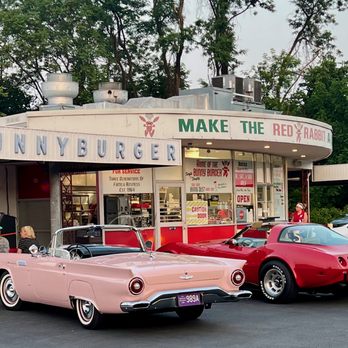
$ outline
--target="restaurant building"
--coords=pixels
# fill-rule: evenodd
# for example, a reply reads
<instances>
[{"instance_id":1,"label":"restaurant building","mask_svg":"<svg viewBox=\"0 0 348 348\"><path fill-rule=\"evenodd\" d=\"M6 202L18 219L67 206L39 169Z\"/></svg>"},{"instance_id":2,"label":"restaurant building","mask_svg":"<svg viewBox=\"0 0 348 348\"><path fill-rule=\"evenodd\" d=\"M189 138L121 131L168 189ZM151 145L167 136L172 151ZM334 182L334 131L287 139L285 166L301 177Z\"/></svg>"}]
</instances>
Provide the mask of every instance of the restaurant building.
<instances>
[{"instance_id":1,"label":"restaurant building","mask_svg":"<svg viewBox=\"0 0 348 348\"><path fill-rule=\"evenodd\" d=\"M49 104L36 111L0 118L0 190L2 197L0 209L9 215L16 216L19 225L34 225L40 240L47 242L56 228L73 224L104 223L132 224L141 228L145 239L155 240L155 248L172 241L193 242L230 236L243 224L271 216L283 221L288 219L287 190L288 173L293 170L302 172L304 192L308 195L308 179L315 161L325 158L332 152L332 129L330 125L310 119L290 116L268 111L260 103L257 81L250 80L244 81L248 88L238 92L233 83L241 83L235 76L226 76L214 83L222 85L193 90L183 91L180 96L167 99L149 98L127 99L127 93L116 83L104 83L94 94L95 102L79 107L72 105L72 98L77 95L77 84L66 74L51 74L43 88Z\"/></svg>"}]
</instances>

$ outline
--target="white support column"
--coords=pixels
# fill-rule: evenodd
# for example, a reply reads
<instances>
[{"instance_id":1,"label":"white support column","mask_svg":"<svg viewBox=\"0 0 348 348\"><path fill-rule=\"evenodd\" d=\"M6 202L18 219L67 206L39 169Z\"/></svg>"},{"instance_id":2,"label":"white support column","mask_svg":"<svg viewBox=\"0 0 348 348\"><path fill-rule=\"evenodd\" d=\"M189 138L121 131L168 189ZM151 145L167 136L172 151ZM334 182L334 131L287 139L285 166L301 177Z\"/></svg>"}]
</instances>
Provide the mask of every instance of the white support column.
<instances>
[{"instance_id":1,"label":"white support column","mask_svg":"<svg viewBox=\"0 0 348 348\"><path fill-rule=\"evenodd\" d=\"M60 179L60 175L59 168L53 164L50 164L49 167L50 192L50 206L51 228L51 235L58 229L62 227L61 222L61 215L62 217L61 208L61 196Z\"/></svg>"}]
</instances>

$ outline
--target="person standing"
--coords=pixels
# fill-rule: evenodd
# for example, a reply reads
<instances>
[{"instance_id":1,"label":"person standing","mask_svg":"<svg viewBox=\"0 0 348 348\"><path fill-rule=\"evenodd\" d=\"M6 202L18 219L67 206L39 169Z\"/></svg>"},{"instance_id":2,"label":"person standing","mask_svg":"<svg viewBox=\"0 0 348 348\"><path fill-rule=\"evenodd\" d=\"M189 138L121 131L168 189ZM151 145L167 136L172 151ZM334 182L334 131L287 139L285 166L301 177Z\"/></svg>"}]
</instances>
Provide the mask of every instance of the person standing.
<instances>
[{"instance_id":1,"label":"person standing","mask_svg":"<svg viewBox=\"0 0 348 348\"><path fill-rule=\"evenodd\" d=\"M21 237L18 244L17 253L25 253L30 254L30 250L28 249L33 245L37 245L35 246L39 247L39 244L36 238L34 230L31 226L23 226L20 231L20 235Z\"/></svg>"},{"instance_id":2,"label":"person standing","mask_svg":"<svg viewBox=\"0 0 348 348\"><path fill-rule=\"evenodd\" d=\"M304 204L299 202L299 203L296 204L296 210L293 215L291 222L300 223L307 223L308 221L308 216L306 212L305 211L305 206Z\"/></svg>"}]
</instances>

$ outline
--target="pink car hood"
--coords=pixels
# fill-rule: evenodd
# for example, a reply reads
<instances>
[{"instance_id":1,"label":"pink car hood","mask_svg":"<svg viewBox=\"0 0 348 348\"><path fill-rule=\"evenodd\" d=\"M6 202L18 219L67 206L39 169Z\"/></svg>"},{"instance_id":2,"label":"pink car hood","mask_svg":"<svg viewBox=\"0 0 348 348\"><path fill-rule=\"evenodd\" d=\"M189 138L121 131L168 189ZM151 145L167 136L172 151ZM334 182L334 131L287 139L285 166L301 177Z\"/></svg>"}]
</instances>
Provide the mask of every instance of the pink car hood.
<instances>
[{"instance_id":1,"label":"pink car hood","mask_svg":"<svg viewBox=\"0 0 348 348\"><path fill-rule=\"evenodd\" d=\"M228 259L204 257L187 255L180 255L155 252L153 253L137 253L102 256L83 260L85 262L102 266L108 266L113 268L126 269L130 270L134 276L140 276L149 284L156 284L176 282L187 274L193 281L214 280L226 278L226 272L230 273L237 268L240 269L244 266L245 261Z\"/></svg>"}]
</instances>

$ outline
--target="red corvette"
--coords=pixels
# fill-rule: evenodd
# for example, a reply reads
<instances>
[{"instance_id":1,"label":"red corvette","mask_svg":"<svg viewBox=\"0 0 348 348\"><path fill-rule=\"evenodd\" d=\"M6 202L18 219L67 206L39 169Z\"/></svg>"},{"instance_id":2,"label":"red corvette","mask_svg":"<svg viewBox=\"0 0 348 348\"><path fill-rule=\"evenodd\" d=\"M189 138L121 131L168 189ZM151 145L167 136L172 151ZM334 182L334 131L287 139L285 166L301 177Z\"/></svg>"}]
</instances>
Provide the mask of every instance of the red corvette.
<instances>
[{"instance_id":1,"label":"red corvette","mask_svg":"<svg viewBox=\"0 0 348 348\"><path fill-rule=\"evenodd\" d=\"M253 285L260 286L263 295L266 300L274 303L289 302L294 299L299 291L343 293L348 285L348 239L337 233L321 225L315 224L255 224L242 230L233 237L227 240L204 242L194 244L170 243L158 249L158 251L174 253L240 259L247 260L244 270L246 275L246 282Z\"/></svg>"}]
</instances>

